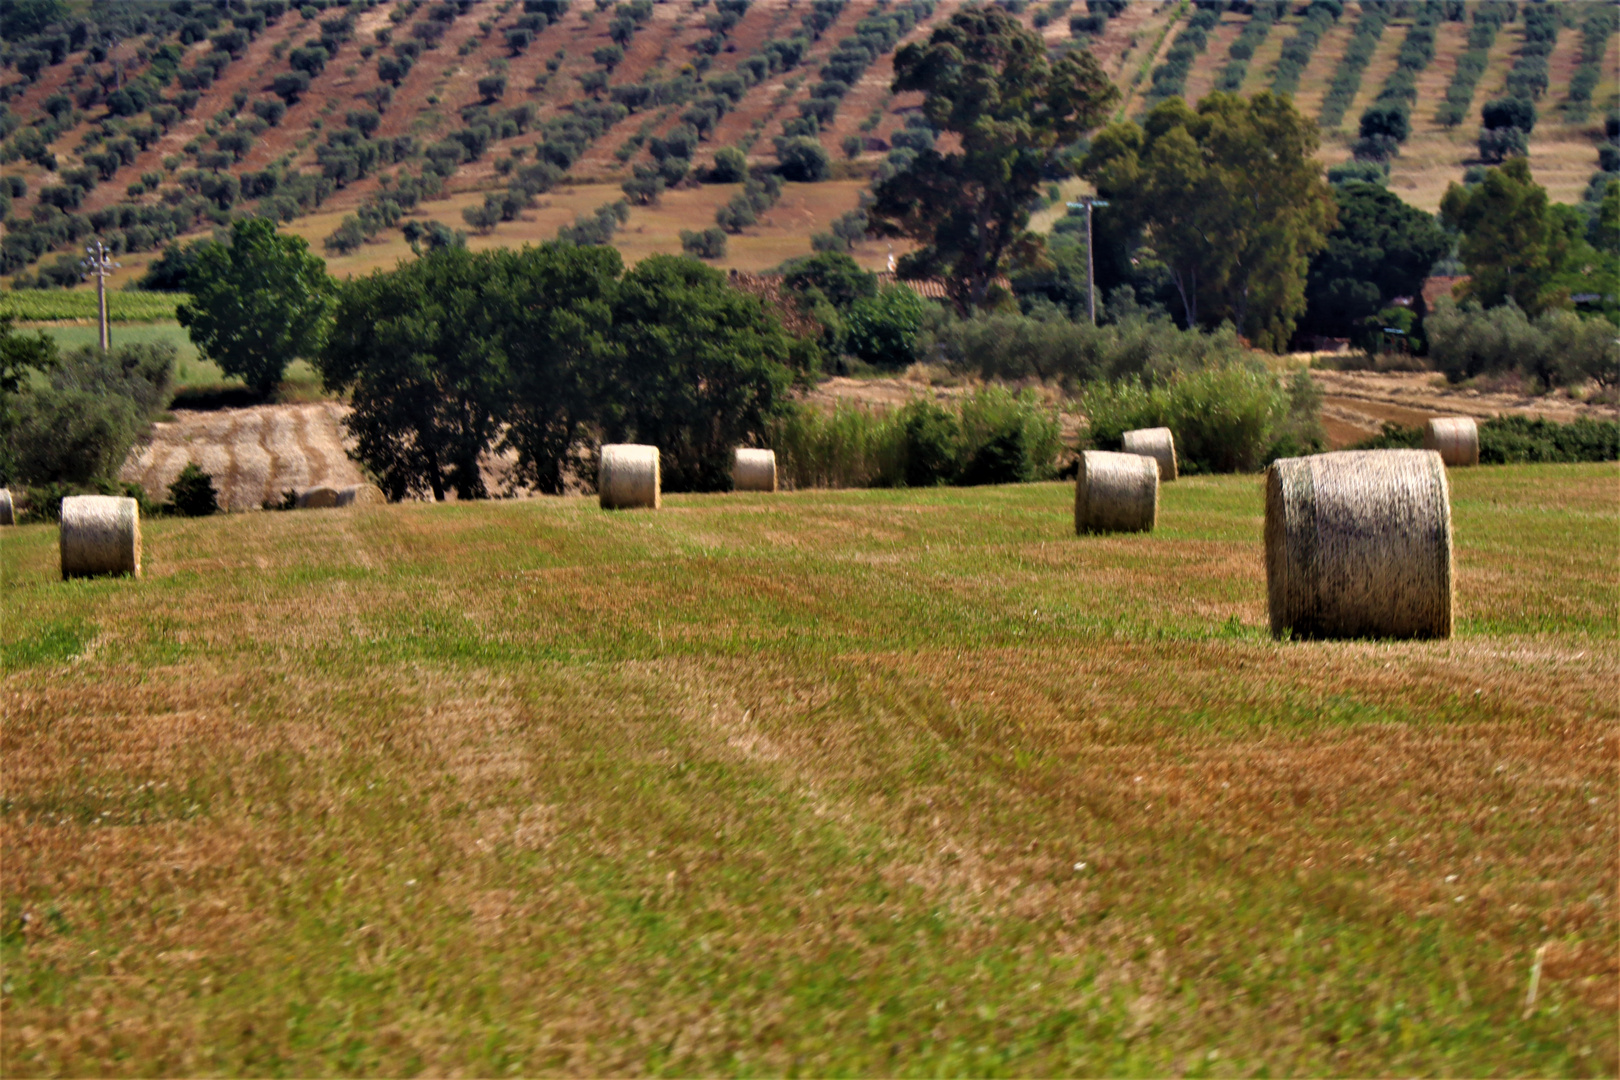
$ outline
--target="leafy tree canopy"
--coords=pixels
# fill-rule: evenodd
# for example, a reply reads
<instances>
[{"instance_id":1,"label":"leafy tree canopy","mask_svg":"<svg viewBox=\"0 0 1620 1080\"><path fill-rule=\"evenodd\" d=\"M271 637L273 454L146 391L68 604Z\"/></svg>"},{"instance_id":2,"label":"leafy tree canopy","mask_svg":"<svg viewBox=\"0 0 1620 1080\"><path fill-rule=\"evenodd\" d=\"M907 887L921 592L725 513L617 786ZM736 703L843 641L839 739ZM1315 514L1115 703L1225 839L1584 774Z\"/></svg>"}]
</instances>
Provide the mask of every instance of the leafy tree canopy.
<instances>
[{"instance_id":1,"label":"leafy tree canopy","mask_svg":"<svg viewBox=\"0 0 1620 1080\"><path fill-rule=\"evenodd\" d=\"M620 283L613 307L614 361L604 385L602 420L608 440L648 443L660 447L662 472L671 490L724 490L729 486L732 448L763 444L768 421L781 409L792 380L793 343L757 298L730 287L720 273L689 258L654 256L640 262Z\"/></svg>"},{"instance_id":2,"label":"leafy tree canopy","mask_svg":"<svg viewBox=\"0 0 1620 1080\"><path fill-rule=\"evenodd\" d=\"M1306 289L1307 307L1302 329L1330 336L1351 336L1365 318L1378 312L1397 296L1418 296L1431 265L1448 253L1451 241L1433 217L1403 202L1398 196L1375 183L1347 182L1334 190L1338 206L1337 225L1327 238L1327 246L1312 259Z\"/></svg>"},{"instance_id":3,"label":"leafy tree canopy","mask_svg":"<svg viewBox=\"0 0 1620 1080\"><path fill-rule=\"evenodd\" d=\"M439 248L399 268L350 281L340 288L334 325L318 365L328 386L348 391L355 410L348 424L358 443L357 454L392 500L415 494L475 498L487 495L477 464L492 449L514 449L518 456L518 479L544 492L560 492L573 475L590 479L584 456L597 440L647 442L661 447L664 483L669 490L717 490L729 484L730 452L738 445L757 445L806 356L806 345L790 338L757 299L729 286L722 275L689 258L655 255L626 274L616 249L560 243L472 254L464 248Z\"/></svg>"},{"instance_id":4,"label":"leafy tree canopy","mask_svg":"<svg viewBox=\"0 0 1620 1080\"><path fill-rule=\"evenodd\" d=\"M880 236L916 238L923 246L905 259L905 274L945 277L952 301L960 311L990 302L992 281L1013 263L1032 259L1040 251L1041 239L1028 230L1029 206L1051 177L1069 172L1061 152L1102 121L1119 95L1091 54L1080 49L1051 62L1043 40L1000 8L971 6L956 12L923 43L908 44L895 55L894 92L924 92L923 112L934 129L958 136L958 151L920 150L910 166L879 184L870 214L872 230Z\"/></svg>"},{"instance_id":5,"label":"leafy tree canopy","mask_svg":"<svg viewBox=\"0 0 1620 1080\"><path fill-rule=\"evenodd\" d=\"M224 373L241 377L257 392L268 395L280 382L286 367L296 356L314 357L322 343L330 314L332 285L322 260L310 252L303 238L278 234L272 220L256 218L235 221L229 246L212 241L196 246L195 260L187 277L192 299L177 308L177 318L200 351L218 364Z\"/></svg>"},{"instance_id":6,"label":"leafy tree canopy","mask_svg":"<svg viewBox=\"0 0 1620 1080\"><path fill-rule=\"evenodd\" d=\"M1568 263L1581 264L1588 251L1580 235L1582 222L1573 208L1552 206L1545 189L1534 181L1526 158L1513 158L1500 167L1487 169L1481 183L1468 187L1450 184L1440 206L1444 224L1460 232L1459 254L1472 279L1464 286L1464 295L1492 308L1511 298L1531 316L1551 307L1568 305L1568 282L1557 281Z\"/></svg>"},{"instance_id":7,"label":"leafy tree canopy","mask_svg":"<svg viewBox=\"0 0 1620 1080\"><path fill-rule=\"evenodd\" d=\"M1325 246L1336 217L1333 198L1314 156L1318 143L1315 123L1299 114L1289 98L1264 91L1247 100L1225 92L1210 93L1193 110L1177 97L1155 106L1141 127L1132 122L1113 123L1095 137L1080 170L1114 206L1109 213L1142 226L1155 255L1169 270L1188 325L1214 326L1228 319L1254 343L1275 349L1284 348L1305 308L1305 281L1311 257Z\"/></svg>"}]
</instances>

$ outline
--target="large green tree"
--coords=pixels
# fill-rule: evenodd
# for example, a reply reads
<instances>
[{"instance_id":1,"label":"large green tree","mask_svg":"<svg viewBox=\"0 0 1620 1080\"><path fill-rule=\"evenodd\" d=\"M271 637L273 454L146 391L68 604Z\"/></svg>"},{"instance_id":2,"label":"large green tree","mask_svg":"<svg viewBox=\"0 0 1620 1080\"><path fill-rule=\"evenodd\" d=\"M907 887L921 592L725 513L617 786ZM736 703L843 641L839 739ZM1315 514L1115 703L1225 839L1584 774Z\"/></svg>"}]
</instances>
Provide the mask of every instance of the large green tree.
<instances>
[{"instance_id":1,"label":"large green tree","mask_svg":"<svg viewBox=\"0 0 1620 1080\"><path fill-rule=\"evenodd\" d=\"M1561 215L1549 201L1547 190L1533 180L1527 158L1515 157L1499 167L1488 169L1480 184L1469 186L1450 184L1441 202L1442 221L1460 233L1459 254L1471 278L1461 289L1464 296L1491 308L1512 299L1531 316L1558 304L1560 290L1553 285L1570 254L1577 222L1573 215Z\"/></svg>"},{"instance_id":2,"label":"large green tree","mask_svg":"<svg viewBox=\"0 0 1620 1080\"><path fill-rule=\"evenodd\" d=\"M652 255L623 277L613 304L614 362L603 374L602 425L608 440L649 443L660 447L662 474L670 490L722 490L728 487L733 447L763 444L769 422L781 410L793 378L794 344L757 298L729 286L721 274L691 258Z\"/></svg>"},{"instance_id":3,"label":"large green tree","mask_svg":"<svg viewBox=\"0 0 1620 1080\"><path fill-rule=\"evenodd\" d=\"M503 283L491 298L499 307L509 383L510 405L504 445L518 451L517 477L545 494L561 494L577 461L577 452L597 414L602 388L599 375L613 361L613 306L623 265L617 249L601 245L548 244L511 255Z\"/></svg>"},{"instance_id":4,"label":"large green tree","mask_svg":"<svg viewBox=\"0 0 1620 1080\"><path fill-rule=\"evenodd\" d=\"M1176 97L1156 105L1140 126L1129 121L1112 124L1095 137L1080 170L1114 206L1108 212L1141 227L1154 255L1168 267L1189 326L1231 322L1255 344L1283 349L1305 309L1305 280L1312 255L1323 248L1335 220L1335 203L1314 156L1318 143L1316 123L1302 116L1287 97L1264 91L1248 99L1218 91L1203 98L1195 110Z\"/></svg>"},{"instance_id":5,"label":"large green tree","mask_svg":"<svg viewBox=\"0 0 1620 1080\"><path fill-rule=\"evenodd\" d=\"M957 11L924 42L909 44L895 54L894 92L923 92L923 112L934 129L952 134L957 150L923 149L907 168L878 185L869 215L872 230L881 236L914 238L923 246L905 259L905 272L945 278L952 302L963 312L991 301L993 280L1014 262L1031 260L1041 248L1041 238L1028 230L1029 208L1045 183L1070 171L1062 152L1103 120L1119 95L1091 54L1081 49L1050 61L1043 39L998 7L972 5Z\"/></svg>"},{"instance_id":6,"label":"large green tree","mask_svg":"<svg viewBox=\"0 0 1620 1080\"><path fill-rule=\"evenodd\" d=\"M267 395L279 384L289 363L299 357L314 358L321 346L330 316L333 287L322 260L310 252L303 238L276 233L275 223L262 217L234 222L229 245L211 241L197 246L194 262L186 279L192 298L177 309L177 318L201 353L216 362L224 373L241 377L259 393Z\"/></svg>"},{"instance_id":7,"label":"large green tree","mask_svg":"<svg viewBox=\"0 0 1620 1080\"><path fill-rule=\"evenodd\" d=\"M442 248L396 269L350 280L338 292L334 322L317 365L328 388L348 391L354 410L346 423L357 441L356 457L372 471L390 500L425 494L442 501L451 490L464 500L488 495L478 465L480 455L492 447L508 411L508 373L505 349L511 263L519 253L499 251L474 254L463 248Z\"/></svg>"},{"instance_id":8,"label":"large green tree","mask_svg":"<svg viewBox=\"0 0 1620 1080\"><path fill-rule=\"evenodd\" d=\"M1335 190L1338 212L1337 225L1327 238L1327 245L1311 262L1306 289L1307 307L1302 330L1330 336L1347 337L1358 331L1363 320L1387 306L1396 297L1418 295L1432 265L1448 253L1452 242L1433 217L1408 204L1382 186L1358 181L1338 185Z\"/></svg>"}]
</instances>

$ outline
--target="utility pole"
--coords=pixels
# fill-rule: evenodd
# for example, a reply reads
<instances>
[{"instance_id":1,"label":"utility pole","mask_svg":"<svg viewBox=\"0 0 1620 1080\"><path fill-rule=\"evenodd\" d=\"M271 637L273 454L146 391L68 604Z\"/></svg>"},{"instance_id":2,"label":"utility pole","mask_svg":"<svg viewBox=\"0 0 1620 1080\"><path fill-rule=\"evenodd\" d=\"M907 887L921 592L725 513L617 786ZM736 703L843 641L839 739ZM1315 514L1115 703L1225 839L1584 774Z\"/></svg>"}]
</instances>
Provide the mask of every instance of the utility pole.
<instances>
[{"instance_id":1,"label":"utility pole","mask_svg":"<svg viewBox=\"0 0 1620 1080\"><path fill-rule=\"evenodd\" d=\"M106 275L109 270L122 265L112 260L103 243L98 239L91 245L86 245L87 257L82 263L86 270L96 276L97 282L100 350L105 354L110 348L110 335L106 296Z\"/></svg>"},{"instance_id":2,"label":"utility pole","mask_svg":"<svg viewBox=\"0 0 1620 1080\"><path fill-rule=\"evenodd\" d=\"M1096 199L1092 196L1082 196L1080 202L1070 202L1066 204L1069 208L1076 209L1084 208L1086 221L1086 246L1087 298L1088 316L1091 323L1096 325L1094 282L1093 237L1092 224L1092 208L1096 206L1105 207L1109 205L1108 201Z\"/></svg>"}]
</instances>

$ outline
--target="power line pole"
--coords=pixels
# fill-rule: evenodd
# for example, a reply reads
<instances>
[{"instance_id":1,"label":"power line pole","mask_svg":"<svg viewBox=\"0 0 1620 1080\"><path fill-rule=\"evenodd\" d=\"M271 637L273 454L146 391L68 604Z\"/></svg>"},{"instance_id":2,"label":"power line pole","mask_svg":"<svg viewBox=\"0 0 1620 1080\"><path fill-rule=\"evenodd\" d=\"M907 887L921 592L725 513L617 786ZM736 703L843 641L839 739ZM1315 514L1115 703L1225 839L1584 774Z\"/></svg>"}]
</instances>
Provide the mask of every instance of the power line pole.
<instances>
[{"instance_id":1,"label":"power line pole","mask_svg":"<svg viewBox=\"0 0 1620 1080\"><path fill-rule=\"evenodd\" d=\"M102 352L106 353L110 348L110 334L106 298L106 275L109 270L122 265L112 260L103 243L98 239L91 245L86 245L87 257L82 263L86 270L96 276L97 281L99 328L99 342Z\"/></svg>"},{"instance_id":2,"label":"power line pole","mask_svg":"<svg viewBox=\"0 0 1620 1080\"><path fill-rule=\"evenodd\" d=\"M1106 207L1110 204L1105 200L1100 200L1090 196L1082 196L1080 202L1070 202L1066 204L1069 208L1076 209L1084 208L1086 223L1086 240L1087 254L1086 258L1088 318L1092 324L1096 324L1094 284L1093 236L1092 225L1092 210L1094 206Z\"/></svg>"}]
</instances>

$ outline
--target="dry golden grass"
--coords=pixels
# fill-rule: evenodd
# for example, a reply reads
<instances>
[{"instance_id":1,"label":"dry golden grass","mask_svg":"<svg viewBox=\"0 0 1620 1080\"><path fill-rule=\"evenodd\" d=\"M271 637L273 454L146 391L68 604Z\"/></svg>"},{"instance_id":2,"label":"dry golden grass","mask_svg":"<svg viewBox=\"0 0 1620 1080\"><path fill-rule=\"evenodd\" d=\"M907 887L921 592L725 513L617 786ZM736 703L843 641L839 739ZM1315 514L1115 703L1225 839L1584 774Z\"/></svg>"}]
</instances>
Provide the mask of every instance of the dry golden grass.
<instances>
[{"instance_id":1,"label":"dry golden grass","mask_svg":"<svg viewBox=\"0 0 1620 1080\"><path fill-rule=\"evenodd\" d=\"M584 498L150 521L144 583L58 583L50 529L24 526L1 537L7 720L0 732L0 840L4 853L0 1066L7 1075L237 1073L1455 1073L1614 1074L1616 815L1616 467L1467 469L1455 475L1459 634L1443 643L1274 644L1266 634L1258 477L1187 478L1166 487L1158 531L1147 537L1075 538L1069 531L1070 486L669 498L658 514L603 514ZM1539 1001L1524 1008L1532 957L1545 946Z\"/></svg>"}]
</instances>

